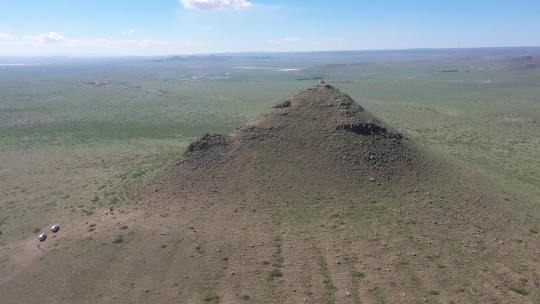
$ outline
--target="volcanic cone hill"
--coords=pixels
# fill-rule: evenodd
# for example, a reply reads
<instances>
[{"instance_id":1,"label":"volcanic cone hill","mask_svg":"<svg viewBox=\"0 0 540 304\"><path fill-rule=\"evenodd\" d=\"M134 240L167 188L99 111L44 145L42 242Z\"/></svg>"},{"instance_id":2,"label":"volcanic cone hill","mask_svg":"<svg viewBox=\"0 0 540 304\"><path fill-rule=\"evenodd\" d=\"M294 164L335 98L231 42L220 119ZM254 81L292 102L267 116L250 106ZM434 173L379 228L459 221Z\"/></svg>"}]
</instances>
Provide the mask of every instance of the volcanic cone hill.
<instances>
[{"instance_id":1,"label":"volcanic cone hill","mask_svg":"<svg viewBox=\"0 0 540 304\"><path fill-rule=\"evenodd\" d=\"M228 135L204 135L190 145L178 162L154 180L135 197L132 204L110 214L97 216L92 227L81 225L79 234L64 238L59 247L45 252L41 258L31 261L23 256L7 277L0 279L1 303L33 303L47 294L47 303L403 303L537 303L540 296L540 244L537 237L511 209L516 198L500 190L473 169L424 151L404 135L378 120L349 97L329 85L319 85L280 102L268 111Z\"/></svg>"},{"instance_id":2,"label":"volcanic cone hill","mask_svg":"<svg viewBox=\"0 0 540 304\"><path fill-rule=\"evenodd\" d=\"M183 161L171 172L173 181L183 196L201 195L215 193L231 198L274 200L304 193L316 194L322 197L345 197L383 185L399 187L406 185L412 186L426 174L425 157L417 151L414 144L397 132L386 126L346 95L329 85L318 85L280 102L259 117L246 123L230 135L204 135L188 147Z\"/></svg>"}]
</instances>

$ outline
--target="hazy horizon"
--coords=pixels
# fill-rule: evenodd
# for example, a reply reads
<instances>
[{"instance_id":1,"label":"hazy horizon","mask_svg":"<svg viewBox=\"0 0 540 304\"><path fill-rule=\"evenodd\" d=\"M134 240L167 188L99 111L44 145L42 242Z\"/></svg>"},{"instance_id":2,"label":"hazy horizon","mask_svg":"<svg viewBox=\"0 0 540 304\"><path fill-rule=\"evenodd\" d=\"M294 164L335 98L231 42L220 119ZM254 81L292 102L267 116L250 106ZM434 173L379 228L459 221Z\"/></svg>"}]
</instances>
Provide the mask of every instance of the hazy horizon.
<instances>
[{"instance_id":1,"label":"hazy horizon","mask_svg":"<svg viewBox=\"0 0 540 304\"><path fill-rule=\"evenodd\" d=\"M292 3L279 0L199 0L134 1L121 0L112 2L103 0L89 2L21 0L16 3L0 0L0 56L29 56L110 57L188 55L232 53L349 51L470 48L540 47L540 2L525 0L492 2L483 0L473 2L460 0L449 3L435 3L423 0L410 0L397 3L387 0L368 3L347 0L334 2L322 1L296 1Z\"/></svg>"},{"instance_id":2,"label":"hazy horizon","mask_svg":"<svg viewBox=\"0 0 540 304\"><path fill-rule=\"evenodd\" d=\"M177 53L148 55L144 54L139 55L119 54L98 54L94 55L90 54L60 55L30 55L0 54L0 59L52 59L56 58L75 59L124 59L176 57L232 56L245 56L276 55L315 54L328 54L351 53L358 53L375 54L388 53L429 52L448 51L458 53L468 51L495 51L499 50L532 51L540 51L540 45L538 46L515 46L485 47L481 46L477 47L447 48L414 48L392 49L359 49L327 50L291 51L251 51L223 52L191 53L181 54Z\"/></svg>"}]
</instances>

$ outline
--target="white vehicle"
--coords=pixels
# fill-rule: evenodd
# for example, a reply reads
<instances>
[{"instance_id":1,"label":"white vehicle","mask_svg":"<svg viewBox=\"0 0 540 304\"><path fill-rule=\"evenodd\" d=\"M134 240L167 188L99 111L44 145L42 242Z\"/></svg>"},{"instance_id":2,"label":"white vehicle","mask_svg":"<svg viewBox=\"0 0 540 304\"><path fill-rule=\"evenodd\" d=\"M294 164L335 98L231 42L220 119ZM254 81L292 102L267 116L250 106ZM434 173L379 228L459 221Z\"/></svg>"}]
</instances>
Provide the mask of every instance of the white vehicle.
<instances>
[{"instance_id":1,"label":"white vehicle","mask_svg":"<svg viewBox=\"0 0 540 304\"><path fill-rule=\"evenodd\" d=\"M58 224L51 226L51 232L56 233L60 230L60 225L56 225Z\"/></svg>"},{"instance_id":2,"label":"white vehicle","mask_svg":"<svg viewBox=\"0 0 540 304\"><path fill-rule=\"evenodd\" d=\"M45 233L41 233L38 237L39 241L42 242L46 240L47 239L47 235Z\"/></svg>"}]
</instances>

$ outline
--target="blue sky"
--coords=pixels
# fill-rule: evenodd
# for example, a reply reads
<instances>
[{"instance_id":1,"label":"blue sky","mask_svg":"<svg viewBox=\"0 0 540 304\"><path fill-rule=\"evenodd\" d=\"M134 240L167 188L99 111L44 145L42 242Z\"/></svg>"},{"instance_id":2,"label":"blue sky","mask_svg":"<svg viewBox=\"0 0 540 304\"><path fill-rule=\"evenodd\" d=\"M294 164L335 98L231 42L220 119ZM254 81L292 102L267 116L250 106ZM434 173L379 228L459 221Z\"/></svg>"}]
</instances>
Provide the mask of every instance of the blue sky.
<instances>
[{"instance_id":1,"label":"blue sky","mask_svg":"<svg viewBox=\"0 0 540 304\"><path fill-rule=\"evenodd\" d=\"M138 55L156 55L255 51L373 50L378 49L526 46L540 46L540 1L534 0L368 0L310 0L283 1L257 0L14 0L0 0L0 55L60 55L83 56Z\"/></svg>"}]
</instances>

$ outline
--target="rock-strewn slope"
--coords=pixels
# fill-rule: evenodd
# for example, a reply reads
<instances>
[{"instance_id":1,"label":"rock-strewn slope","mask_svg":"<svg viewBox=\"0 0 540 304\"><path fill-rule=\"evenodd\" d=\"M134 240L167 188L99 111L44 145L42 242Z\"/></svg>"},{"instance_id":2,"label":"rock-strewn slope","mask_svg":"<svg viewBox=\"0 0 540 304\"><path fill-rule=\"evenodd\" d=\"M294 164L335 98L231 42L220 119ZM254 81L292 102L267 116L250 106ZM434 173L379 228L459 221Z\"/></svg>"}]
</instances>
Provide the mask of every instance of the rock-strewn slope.
<instances>
[{"instance_id":1,"label":"rock-strewn slope","mask_svg":"<svg viewBox=\"0 0 540 304\"><path fill-rule=\"evenodd\" d=\"M246 123L233 133L225 136L205 134L188 147L183 161L171 172L179 190L187 196L197 196L218 192L228 198L237 197L244 199L271 200L307 191L316 192L322 196L344 197L381 184L401 186L414 184L426 174L425 158L410 141L396 131L385 125L346 95L329 85L319 85L279 102L271 109L257 118Z\"/></svg>"}]
</instances>

